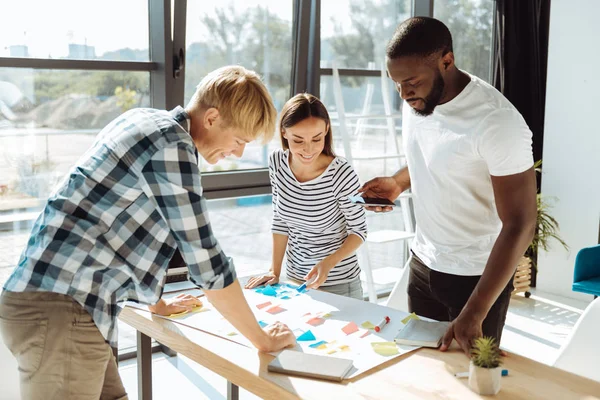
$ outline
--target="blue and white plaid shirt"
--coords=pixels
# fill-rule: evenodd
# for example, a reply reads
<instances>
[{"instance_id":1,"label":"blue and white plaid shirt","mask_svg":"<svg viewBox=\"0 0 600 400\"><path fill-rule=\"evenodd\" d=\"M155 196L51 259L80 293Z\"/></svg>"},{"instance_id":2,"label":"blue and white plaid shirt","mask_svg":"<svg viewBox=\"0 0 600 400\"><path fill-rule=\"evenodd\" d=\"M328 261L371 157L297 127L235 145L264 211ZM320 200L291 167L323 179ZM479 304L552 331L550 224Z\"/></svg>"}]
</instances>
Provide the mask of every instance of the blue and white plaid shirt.
<instances>
[{"instance_id":1,"label":"blue and white plaid shirt","mask_svg":"<svg viewBox=\"0 0 600 400\"><path fill-rule=\"evenodd\" d=\"M89 312L103 336L115 348L117 341L116 318L119 310L117 303L128 299L148 304L155 304L160 297L169 261L178 247L188 267L191 280L203 288L218 289L230 285L236 278L234 267L222 251L213 235L208 218L206 203L202 195L198 154L191 137L181 125L187 125L188 115L180 106L170 112L151 109L134 109L117 118L100 132L95 143L75 165L58 189L50 196L44 209L33 225L31 236L16 268L4 287L8 292L49 291L71 296Z\"/></svg>"}]
</instances>

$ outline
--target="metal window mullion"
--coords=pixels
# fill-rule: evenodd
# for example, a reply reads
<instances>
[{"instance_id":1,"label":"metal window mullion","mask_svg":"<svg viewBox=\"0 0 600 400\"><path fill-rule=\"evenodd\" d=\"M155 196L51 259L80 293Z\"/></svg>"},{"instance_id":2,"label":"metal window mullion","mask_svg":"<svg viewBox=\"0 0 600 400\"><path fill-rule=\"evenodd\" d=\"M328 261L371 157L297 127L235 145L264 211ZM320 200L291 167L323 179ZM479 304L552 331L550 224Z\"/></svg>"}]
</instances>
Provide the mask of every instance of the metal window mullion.
<instances>
[{"instance_id":1,"label":"metal window mullion","mask_svg":"<svg viewBox=\"0 0 600 400\"><path fill-rule=\"evenodd\" d=\"M339 76L345 76L366 77L380 77L381 71L379 70L355 69L351 69L345 68L347 69L338 69ZM319 72L321 76L329 76L333 75L333 68L320 68Z\"/></svg>"},{"instance_id":2,"label":"metal window mullion","mask_svg":"<svg viewBox=\"0 0 600 400\"><path fill-rule=\"evenodd\" d=\"M319 96L320 41L320 0L294 0L293 43L293 54L291 95L303 92L307 92Z\"/></svg>"},{"instance_id":3,"label":"metal window mullion","mask_svg":"<svg viewBox=\"0 0 600 400\"><path fill-rule=\"evenodd\" d=\"M434 0L412 0L412 15L415 16L433 17Z\"/></svg>"},{"instance_id":4,"label":"metal window mullion","mask_svg":"<svg viewBox=\"0 0 600 400\"><path fill-rule=\"evenodd\" d=\"M8 57L0 58L0 67L17 68L40 69L85 70L107 70L130 71L153 71L159 68L155 62L131 61L90 60L56 59L22 58Z\"/></svg>"},{"instance_id":5,"label":"metal window mullion","mask_svg":"<svg viewBox=\"0 0 600 400\"><path fill-rule=\"evenodd\" d=\"M184 105L185 77L186 40L187 14L187 0L177 0L174 5L173 32L173 38L172 51L173 57L178 57L180 53L183 54L182 65L179 76L175 78L172 74L166 79L172 83L172 90L169 94L171 98L167 98L167 105L169 109L171 109L178 105Z\"/></svg>"},{"instance_id":6,"label":"metal window mullion","mask_svg":"<svg viewBox=\"0 0 600 400\"><path fill-rule=\"evenodd\" d=\"M171 37L171 13L170 0L148 0L150 44L150 60L158 65L158 68L150 72L150 94L151 106L158 109L167 109L168 105L167 100L171 99L173 88L169 83L168 76L172 69L173 64L172 53L173 45Z\"/></svg>"}]
</instances>

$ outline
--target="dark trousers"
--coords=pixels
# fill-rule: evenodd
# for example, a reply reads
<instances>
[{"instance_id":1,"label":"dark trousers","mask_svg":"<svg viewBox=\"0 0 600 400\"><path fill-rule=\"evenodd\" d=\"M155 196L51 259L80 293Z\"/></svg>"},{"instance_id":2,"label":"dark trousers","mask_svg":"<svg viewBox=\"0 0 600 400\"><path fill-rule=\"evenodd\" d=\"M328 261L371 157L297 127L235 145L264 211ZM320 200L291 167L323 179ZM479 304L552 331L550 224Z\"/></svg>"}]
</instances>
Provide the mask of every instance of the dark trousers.
<instances>
[{"instance_id":1,"label":"dark trousers","mask_svg":"<svg viewBox=\"0 0 600 400\"><path fill-rule=\"evenodd\" d=\"M459 315L473 291L481 276L461 276L434 271L426 266L419 258L412 254L409 263L410 271L408 289L408 297L409 311L424 316L441 321L452 321ZM493 337L500 342L513 287L512 278L490 310L482 325L483 335Z\"/></svg>"}]
</instances>

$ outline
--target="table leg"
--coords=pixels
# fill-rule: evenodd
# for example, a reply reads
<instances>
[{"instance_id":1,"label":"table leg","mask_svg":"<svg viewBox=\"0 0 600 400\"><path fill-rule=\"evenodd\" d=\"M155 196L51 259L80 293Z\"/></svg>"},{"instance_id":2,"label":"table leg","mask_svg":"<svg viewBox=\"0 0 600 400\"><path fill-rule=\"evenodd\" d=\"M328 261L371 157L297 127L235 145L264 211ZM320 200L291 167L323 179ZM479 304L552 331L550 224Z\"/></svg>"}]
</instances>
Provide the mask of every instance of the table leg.
<instances>
[{"instance_id":1,"label":"table leg","mask_svg":"<svg viewBox=\"0 0 600 400\"><path fill-rule=\"evenodd\" d=\"M152 400L152 359L151 338L147 336L139 331L137 331L137 359L138 381L138 400Z\"/></svg>"},{"instance_id":2,"label":"table leg","mask_svg":"<svg viewBox=\"0 0 600 400\"><path fill-rule=\"evenodd\" d=\"M229 381L227 381L227 399L230 400L239 400L239 387Z\"/></svg>"}]
</instances>

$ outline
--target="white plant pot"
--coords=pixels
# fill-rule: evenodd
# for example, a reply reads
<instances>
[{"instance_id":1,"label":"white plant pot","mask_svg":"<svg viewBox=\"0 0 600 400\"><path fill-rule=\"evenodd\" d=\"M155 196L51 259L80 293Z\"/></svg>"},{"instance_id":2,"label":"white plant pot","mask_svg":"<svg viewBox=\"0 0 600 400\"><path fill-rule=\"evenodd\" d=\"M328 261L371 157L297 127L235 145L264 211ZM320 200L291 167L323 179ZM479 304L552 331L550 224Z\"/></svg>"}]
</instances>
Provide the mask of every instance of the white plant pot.
<instances>
[{"instance_id":1,"label":"white plant pot","mask_svg":"<svg viewBox=\"0 0 600 400\"><path fill-rule=\"evenodd\" d=\"M482 395L495 395L500 391L501 383L501 373L502 371L501 367L493 368L483 368L475 366L471 361L469 371L469 387L475 392Z\"/></svg>"}]
</instances>

